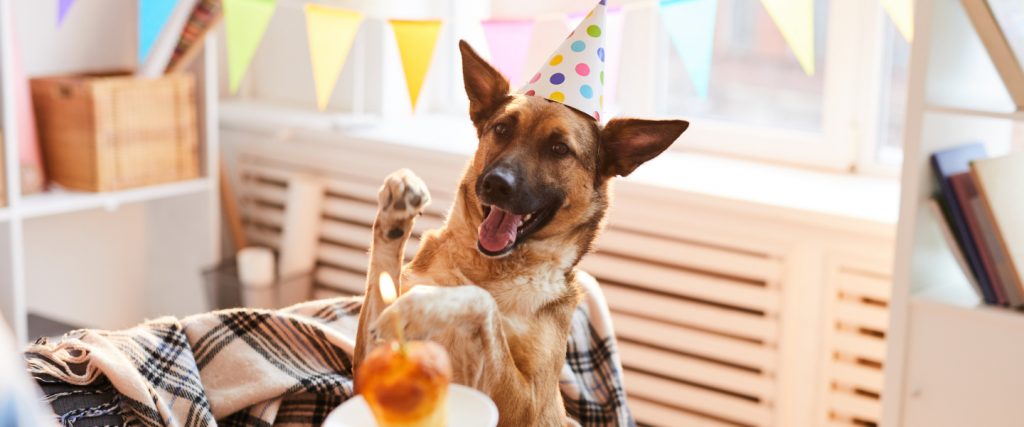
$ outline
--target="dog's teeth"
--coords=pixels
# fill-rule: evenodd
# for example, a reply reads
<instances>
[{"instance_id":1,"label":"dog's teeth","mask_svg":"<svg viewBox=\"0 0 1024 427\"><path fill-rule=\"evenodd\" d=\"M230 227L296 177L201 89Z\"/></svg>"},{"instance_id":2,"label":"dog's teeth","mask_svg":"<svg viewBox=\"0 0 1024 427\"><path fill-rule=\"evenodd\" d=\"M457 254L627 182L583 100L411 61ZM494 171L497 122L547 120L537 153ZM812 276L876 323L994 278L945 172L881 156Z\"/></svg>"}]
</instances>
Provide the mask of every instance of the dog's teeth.
<instances>
[{"instance_id":1,"label":"dog's teeth","mask_svg":"<svg viewBox=\"0 0 1024 427\"><path fill-rule=\"evenodd\" d=\"M524 221L528 221L532 218L532 214L528 214L524 217Z\"/></svg>"}]
</instances>

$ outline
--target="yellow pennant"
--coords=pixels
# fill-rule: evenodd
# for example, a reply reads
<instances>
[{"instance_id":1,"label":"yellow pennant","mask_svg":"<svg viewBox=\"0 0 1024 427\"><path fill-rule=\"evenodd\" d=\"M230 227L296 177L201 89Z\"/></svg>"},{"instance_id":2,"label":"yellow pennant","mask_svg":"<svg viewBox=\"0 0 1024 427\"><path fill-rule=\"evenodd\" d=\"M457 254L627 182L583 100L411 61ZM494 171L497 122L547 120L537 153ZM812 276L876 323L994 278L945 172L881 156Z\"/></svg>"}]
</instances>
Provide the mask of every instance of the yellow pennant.
<instances>
[{"instance_id":1,"label":"yellow pennant","mask_svg":"<svg viewBox=\"0 0 1024 427\"><path fill-rule=\"evenodd\" d=\"M362 14L347 10L329 7L311 3L305 5L305 12L310 55L318 108L321 111L325 110L340 73L343 68L348 55L363 18Z\"/></svg>"},{"instance_id":2,"label":"yellow pennant","mask_svg":"<svg viewBox=\"0 0 1024 427\"><path fill-rule=\"evenodd\" d=\"M419 95L429 67L442 24L441 20L389 20L394 33L399 51L406 80L413 111L415 111Z\"/></svg>"},{"instance_id":3,"label":"yellow pennant","mask_svg":"<svg viewBox=\"0 0 1024 427\"><path fill-rule=\"evenodd\" d=\"M912 42L914 33L913 10L913 0L881 0L881 3L890 18L906 41Z\"/></svg>"},{"instance_id":4,"label":"yellow pennant","mask_svg":"<svg viewBox=\"0 0 1024 427\"><path fill-rule=\"evenodd\" d=\"M806 74L813 75L815 70L814 34L814 11L813 0L760 0L778 28Z\"/></svg>"}]
</instances>

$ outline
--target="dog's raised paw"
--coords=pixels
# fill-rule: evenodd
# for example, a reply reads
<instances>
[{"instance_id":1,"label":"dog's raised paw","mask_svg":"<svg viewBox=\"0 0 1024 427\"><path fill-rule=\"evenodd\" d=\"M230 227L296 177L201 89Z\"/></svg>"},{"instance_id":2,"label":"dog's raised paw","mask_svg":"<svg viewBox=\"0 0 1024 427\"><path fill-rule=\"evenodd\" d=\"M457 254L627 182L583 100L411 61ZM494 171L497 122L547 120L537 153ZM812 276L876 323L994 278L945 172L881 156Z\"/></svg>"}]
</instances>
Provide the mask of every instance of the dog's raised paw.
<instances>
[{"instance_id":1,"label":"dog's raised paw","mask_svg":"<svg viewBox=\"0 0 1024 427\"><path fill-rule=\"evenodd\" d=\"M423 211L430 202L430 196L427 187L423 181L411 171L407 169L402 169L392 173L386 177L378 195L378 225L383 236L390 240L397 239L405 235L412 224L412 220Z\"/></svg>"}]
</instances>

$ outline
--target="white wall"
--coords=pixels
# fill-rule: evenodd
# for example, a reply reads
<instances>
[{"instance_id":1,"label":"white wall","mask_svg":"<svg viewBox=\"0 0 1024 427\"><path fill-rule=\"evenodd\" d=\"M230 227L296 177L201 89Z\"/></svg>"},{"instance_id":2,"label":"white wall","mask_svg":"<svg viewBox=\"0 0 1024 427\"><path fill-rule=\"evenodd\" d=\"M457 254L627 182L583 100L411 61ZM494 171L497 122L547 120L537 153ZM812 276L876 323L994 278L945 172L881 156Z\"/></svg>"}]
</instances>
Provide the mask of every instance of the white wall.
<instances>
[{"instance_id":1,"label":"white wall","mask_svg":"<svg viewBox=\"0 0 1024 427\"><path fill-rule=\"evenodd\" d=\"M26 72L29 76L37 76L86 71L130 70L135 65L135 22L136 10L134 1L116 0L81 0L73 3L62 26L56 27L57 0L16 0L13 5L16 31L16 40L21 48Z\"/></svg>"}]
</instances>

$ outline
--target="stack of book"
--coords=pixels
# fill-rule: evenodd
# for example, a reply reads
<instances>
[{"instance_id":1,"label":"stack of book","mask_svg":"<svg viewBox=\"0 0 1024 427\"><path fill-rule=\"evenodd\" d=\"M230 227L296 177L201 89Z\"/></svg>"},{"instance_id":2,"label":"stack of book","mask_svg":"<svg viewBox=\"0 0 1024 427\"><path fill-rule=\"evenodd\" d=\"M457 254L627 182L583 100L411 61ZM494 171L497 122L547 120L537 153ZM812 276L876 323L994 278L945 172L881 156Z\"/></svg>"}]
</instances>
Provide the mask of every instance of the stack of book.
<instances>
[{"instance_id":1,"label":"stack of book","mask_svg":"<svg viewBox=\"0 0 1024 427\"><path fill-rule=\"evenodd\" d=\"M934 153L930 160L941 190L932 199L931 208L954 255L975 289L986 304L1024 308L1024 153L1015 153L1004 157L989 158L983 144L975 143L960 146Z\"/></svg>"},{"instance_id":2,"label":"stack of book","mask_svg":"<svg viewBox=\"0 0 1024 427\"><path fill-rule=\"evenodd\" d=\"M205 36L219 21L222 14L221 0L185 0L178 3L145 60L140 64L136 74L142 77L158 77L166 73L174 73L181 72L196 56L202 47L202 42Z\"/></svg>"}]
</instances>

